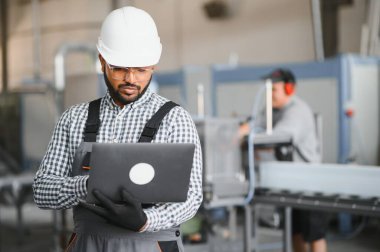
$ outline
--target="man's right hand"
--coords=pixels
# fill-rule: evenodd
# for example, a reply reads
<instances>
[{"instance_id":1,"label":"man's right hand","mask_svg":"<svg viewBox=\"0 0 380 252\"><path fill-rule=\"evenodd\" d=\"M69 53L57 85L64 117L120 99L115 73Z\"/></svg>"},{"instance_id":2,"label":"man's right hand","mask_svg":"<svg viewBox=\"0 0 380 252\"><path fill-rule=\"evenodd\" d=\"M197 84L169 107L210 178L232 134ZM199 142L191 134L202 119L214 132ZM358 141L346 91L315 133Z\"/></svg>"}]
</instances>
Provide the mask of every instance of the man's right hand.
<instances>
[{"instance_id":1,"label":"man's right hand","mask_svg":"<svg viewBox=\"0 0 380 252\"><path fill-rule=\"evenodd\" d=\"M84 201L80 201L80 205L87 209L92 211L97 214L106 219L112 223L119 226L136 232L141 231L146 224L147 220L147 217L143 210L140 202L133 198L125 189L121 189L120 194L121 192L122 204L116 204L99 190L94 190L93 193L100 203L99 205L90 204Z\"/></svg>"}]
</instances>

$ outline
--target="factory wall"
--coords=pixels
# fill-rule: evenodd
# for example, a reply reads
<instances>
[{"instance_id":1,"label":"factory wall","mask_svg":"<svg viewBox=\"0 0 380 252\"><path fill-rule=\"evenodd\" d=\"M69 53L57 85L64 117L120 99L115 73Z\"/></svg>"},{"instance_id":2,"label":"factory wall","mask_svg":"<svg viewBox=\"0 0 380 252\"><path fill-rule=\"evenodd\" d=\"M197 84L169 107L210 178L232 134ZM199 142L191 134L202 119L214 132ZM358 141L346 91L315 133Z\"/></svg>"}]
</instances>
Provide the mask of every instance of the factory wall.
<instances>
[{"instance_id":1,"label":"factory wall","mask_svg":"<svg viewBox=\"0 0 380 252\"><path fill-rule=\"evenodd\" d=\"M131 5L145 9L155 18L164 48L159 70L170 70L177 69L185 65L197 65L206 66L212 64L236 63L241 64L266 64L309 61L314 59L314 50L310 1L300 0L227 0L232 7L232 15L226 19L218 20L210 20L204 13L203 6L206 0L181 1L175 0L121 0L117 1L105 0L41 0L39 20L41 26L40 51L41 73L42 77L49 80L53 80L53 64L54 56L61 44L69 42L79 42L95 44L97 39L102 21L109 11L116 6ZM32 78L36 68L33 50L32 9L31 1L22 0L18 1L9 1L9 22L8 26L9 36L8 55L10 87L21 86L25 79ZM365 1L356 0L353 4L341 9L339 16L340 29L339 38L339 52L358 52L360 45L360 29L365 13ZM89 59L84 56L72 55L68 61L68 74L75 74L91 73L92 65Z\"/></svg>"}]
</instances>

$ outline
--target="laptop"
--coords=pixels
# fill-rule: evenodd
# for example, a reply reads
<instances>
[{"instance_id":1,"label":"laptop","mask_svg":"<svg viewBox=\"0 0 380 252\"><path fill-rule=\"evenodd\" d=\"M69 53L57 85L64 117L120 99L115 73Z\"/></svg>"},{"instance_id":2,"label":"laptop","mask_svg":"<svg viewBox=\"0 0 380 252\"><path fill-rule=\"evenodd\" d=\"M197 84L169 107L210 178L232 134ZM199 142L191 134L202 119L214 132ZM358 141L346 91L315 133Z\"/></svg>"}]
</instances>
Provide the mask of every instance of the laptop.
<instances>
[{"instance_id":1,"label":"laptop","mask_svg":"<svg viewBox=\"0 0 380 252\"><path fill-rule=\"evenodd\" d=\"M92 147L92 151L90 163L91 168L88 183L88 192L86 200L89 203L98 203L92 192L94 189L98 189L115 202L121 201L120 190L123 187L133 196L142 203L178 202L182 202L186 201L189 186L190 176L195 148L195 144L175 143L94 143Z\"/></svg>"}]
</instances>

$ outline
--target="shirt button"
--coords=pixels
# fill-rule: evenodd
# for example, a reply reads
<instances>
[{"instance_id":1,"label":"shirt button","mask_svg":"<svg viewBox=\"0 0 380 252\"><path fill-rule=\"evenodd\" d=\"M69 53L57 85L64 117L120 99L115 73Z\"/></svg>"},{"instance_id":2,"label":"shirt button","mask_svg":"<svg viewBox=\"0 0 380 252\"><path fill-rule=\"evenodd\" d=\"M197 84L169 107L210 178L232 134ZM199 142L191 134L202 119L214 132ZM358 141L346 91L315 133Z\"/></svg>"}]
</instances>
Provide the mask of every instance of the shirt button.
<instances>
[{"instance_id":1,"label":"shirt button","mask_svg":"<svg viewBox=\"0 0 380 252\"><path fill-rule=\"evenodd\" d=\"M175 233L175 234L178 238L180 235L180 231L178 229Z\"/></svg>"}]
</instances>

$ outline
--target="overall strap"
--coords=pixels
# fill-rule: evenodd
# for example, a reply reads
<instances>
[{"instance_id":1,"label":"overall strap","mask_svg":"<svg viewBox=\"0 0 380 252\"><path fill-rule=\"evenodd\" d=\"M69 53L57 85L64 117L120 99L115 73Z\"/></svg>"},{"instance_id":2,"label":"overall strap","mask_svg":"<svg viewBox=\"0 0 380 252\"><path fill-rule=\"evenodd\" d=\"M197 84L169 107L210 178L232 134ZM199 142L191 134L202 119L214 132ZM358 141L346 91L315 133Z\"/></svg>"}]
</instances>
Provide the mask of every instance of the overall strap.
<instances>
[{"instance_id":1,"label":"overall strap","mask_svg":"<svg viewBox=\"0 0 380 252\"><path fill-rule=\"evenodd\" d=\"M171 101L168 101L158 110L146 124L143 130L139 140L138 142L140 143L145 142L151 142L153 139L158 130L161 123L166 114L173 108L179 105Z\"/></svg>"},{"instance_id":2,"label":"overall strap","mask_svg":"<svg viewBox=\"0 0 380 252\"><path fill-rule=\"evenodd\" d=\"M99 117L100 111L101 98L99 98L99 99L91 101L89 104L88 115L87 120L85 125L84 136L84 142L96 142L96 138L100 125L100 121Z\"/></svg>"},{"instance_id":3,"label":"overall strap","mask_svg":"<svg viewBox=\"0 0 380 252\"><path fill-rule=\"evenodd\" d=\"M100 125L100 118L99 120L100 109L101 99L97 99L90 102L89 105L87 121L86 122L84 132L84 142L96 142L96 139L97 135ZM89 170L91 169L90 164L91 152L86 152L82 160L82 169Z\"/></svg>"}]
</instances>

